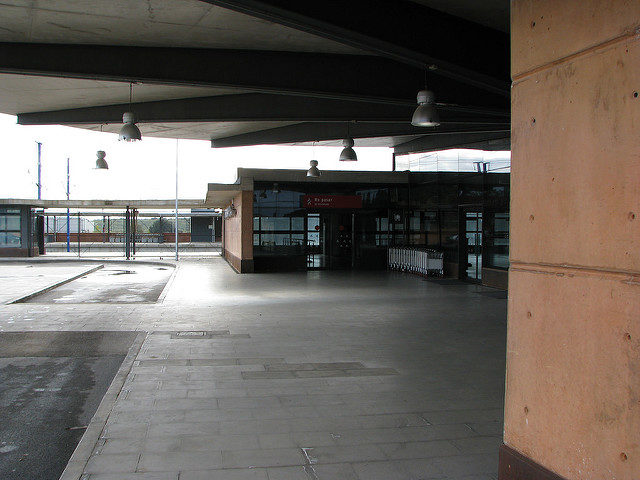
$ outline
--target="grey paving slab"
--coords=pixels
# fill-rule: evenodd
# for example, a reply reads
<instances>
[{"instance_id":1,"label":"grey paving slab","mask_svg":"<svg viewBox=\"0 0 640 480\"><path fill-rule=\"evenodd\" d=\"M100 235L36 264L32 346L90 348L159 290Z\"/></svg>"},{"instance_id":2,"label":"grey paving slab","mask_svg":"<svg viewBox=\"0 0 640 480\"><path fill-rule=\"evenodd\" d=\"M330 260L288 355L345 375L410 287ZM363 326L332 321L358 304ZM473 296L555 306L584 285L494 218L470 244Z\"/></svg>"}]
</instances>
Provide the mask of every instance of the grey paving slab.
<instances>
[{"instance_id":1,"label":"grey paving slab","mask_svg":"<svg viewBox=\"0 0 640 480\"><path fill-rule=\"evenodd\" d=\"M236 275L221 259L181 261L162 304L0 305L0 331L150 331L106 420L106 425L84 470L89 479L155 479L288 480L365 480L488 479L497 477L497 453L502 421L506 300L483 294L487 288L457 283L438 284L395 273L322 272L269 275ZM174 335L178 332L210 332L197 338Z\"/></svg>"},{"instance_id":2,"label":"grey paving slab","mask_svg":"<svg viewBox=\"0 0 640 480\"><path fill-rule=\"evenodd\" d=\"M82 263L76 262L54 263L48 263L0 262L0 304L22 297L73 277L81 273L89 270L97 266L97 263Z\"/></svg>"}]
</instances>

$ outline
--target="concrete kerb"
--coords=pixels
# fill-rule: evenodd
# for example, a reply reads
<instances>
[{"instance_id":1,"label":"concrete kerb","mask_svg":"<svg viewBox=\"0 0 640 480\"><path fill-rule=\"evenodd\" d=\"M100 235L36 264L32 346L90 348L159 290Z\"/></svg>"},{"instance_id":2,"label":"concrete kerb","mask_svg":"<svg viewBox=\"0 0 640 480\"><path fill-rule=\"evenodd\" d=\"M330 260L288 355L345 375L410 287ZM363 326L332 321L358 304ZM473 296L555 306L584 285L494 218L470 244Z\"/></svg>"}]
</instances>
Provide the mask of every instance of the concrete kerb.
<instances>
[{"instance_id":1,"label":"concrete kerb","mask_svg":"<svg viewBox=\"0 0 640 480\"><path fill-rule=\"evenodd\" d=\"M156 302L157 303L163 303L175 278L180 265L176 263L176 264L172 273L169 279L165 285L161 293Z\"/></svg>"},{"instance_id":2,"label":"concrete kerb","mask_svg":"<svg viewBox=\"0 0 640 480\"><path fill-rule=\"evenodd\" d=\"M60 286L94 272L104 267L104 264L100 264L71 277L65 279L23 296L18 297L5 302L5 305L24 302L25 301L36 296L54 289Z\"/></svg>"},{"instance_id":3,"label":"concrete kerb","mask_svg":"<svg viewBox=\"0 0 640 480\"><path fill-rule=\"evenodd\" d=\"M23 258L15 257L2 257L0 260L0 264L5 263L70 263L70 262L111 264L126 263L145 265L167 266L176 267L176 261L152 260L128 260L121 258L109 259L111 258L71 257L48 258L34 257Z\"/></svg>"},{"instance_id":4,"label":"concrete kerb","mask_svg":"<svg viewBox=\"0 0 640 480\"><path fill-rule=\"evenodd\" d=\"M59 480L79 480L82 476L85 468L98 442L117 399L121 391L126 379L130 372L135 359L139 352L147 336L147 332L140 332L136 337L120 367L103 398L100 403L85 432L69 460Z\"/></svg>"}]
</instances>

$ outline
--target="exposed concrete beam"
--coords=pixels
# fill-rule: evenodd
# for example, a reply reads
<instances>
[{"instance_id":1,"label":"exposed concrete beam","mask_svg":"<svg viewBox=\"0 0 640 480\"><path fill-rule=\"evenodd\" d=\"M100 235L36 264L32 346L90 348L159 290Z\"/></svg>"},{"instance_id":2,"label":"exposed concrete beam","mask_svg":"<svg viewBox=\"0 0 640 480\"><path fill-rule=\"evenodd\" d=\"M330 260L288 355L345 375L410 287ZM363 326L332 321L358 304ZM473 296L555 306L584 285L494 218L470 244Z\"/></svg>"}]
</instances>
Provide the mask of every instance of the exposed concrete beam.
<instances>
[{"instance_id":1,"label":"exposed concrete beam","mask_svg":"<svg viewBox=\"0 0 640 480\"><path fill-rule=\"evenodd\" d=\"M357 121L366 122L389 123L408 122L411 117L414 106L359 102L309 97L266 94L236 94L215 96L135 103L131 105L123 104L18 114L18 123L23 125L72 124L98 124L121 123L123 111L134 110L140 122L244 122L248 121L339 122ZM480 115L481 109L441 106L440 110L442 123L505 123L505 119L490 111L488 115Z\"/></svg>"},{"instance_id":2,"label":"exposed concrete beam","mask_svg":"<svg viewBox=\"0 0 640 480\"><path fill-rule=\"evenodd\" d=\"M136 208L146 208L173 209L175 206L175 199L163 200L165 199L155 199L141 200L137 199L125 200L59 200L13 199L0 199L0 205L24 205L41 208L125 208L128 206ZM210 208L210 206L205 200L191 199L179 199L179 208Z\"/></svg>"},{"instance_id":3,"label":"exposed concrete beam","mask_svg":"<svg viewBox=\"0 0 640 480\"><path fill-rule=\"evenodd\" d=\"M235 122L258 121L347 121L352 120L382 122L396 122L409 119L413 110L412 106L360 102L309 97L254 93L193 98L135 103L130 106L141 122ZM43 112L37 112L18 114L18 123L23 125L58 124L118 123L122 121L122 113L130 108L127 103L114 105Z\"/></svg>"},{"instance_id":4,"label":"exposed concrete beam","mask_svg":"<svg viewBox=\"0 0 640 480\"><path fill-rule=\"evenodd\" d=\"M285 94L415 106L415 95L424 83L424 74L420 69L383 58L367 56L288 52L180 48L12 43L0 43L0 73L7 73L117 81L234 88L255 92ZM510 107L508 99L496 94L486 93L451 80L434 77L430 84L439 102L460 105L472 105L508 111Z\"/></svg>"},{"instance_id":5,"label":"exposed concrete beam","mask_svg":"<svg viewBox=\"0 0 640 480\"><path fill-rule=\"evenodd\" d=\"M448 135L440 135L424 136L398 145L394 147L394 153L398 155L403 154L440 150L450 148L468 148L497 151L498 150L510 150L510 131L494 132L484 132L474 132L452 133Z\"/></svg>"},{"instance_id":6,"label":"exposed concrete beam","mask_svg":"<svg viewBox=\"0 0 640 480\"><path fill-rule=\"evenodd\" d=\"M347 123L316 123L309 122L253 132L211 140L212 148L247 146L251 145L268 144L298 143L312 141L319 141L334 140L346 137L348 134L355 138L392 137L410 135L424 135L426 130L424 127L413 127L409 122L395 123L350 123L347 130ZM509 124L504 125L452 126L442 125L430 130L429 135L437 136L470 132L501 132L503 136L509 132Z\"/></svg>"},{"instance_id":7,"label":"exposed concrete beam","mask_svg":"<svg viewBox=\"0 0 640 480\"><path fill-rule=\"evenodd\" d=\"M509 36L505 33L405 0L351 0L347 2L308 2L297 0L202 0L202 1L313 34L404 63L421 68L429 66L438 74L498 94L509 97Z\"/></svg>"}]
</instances>

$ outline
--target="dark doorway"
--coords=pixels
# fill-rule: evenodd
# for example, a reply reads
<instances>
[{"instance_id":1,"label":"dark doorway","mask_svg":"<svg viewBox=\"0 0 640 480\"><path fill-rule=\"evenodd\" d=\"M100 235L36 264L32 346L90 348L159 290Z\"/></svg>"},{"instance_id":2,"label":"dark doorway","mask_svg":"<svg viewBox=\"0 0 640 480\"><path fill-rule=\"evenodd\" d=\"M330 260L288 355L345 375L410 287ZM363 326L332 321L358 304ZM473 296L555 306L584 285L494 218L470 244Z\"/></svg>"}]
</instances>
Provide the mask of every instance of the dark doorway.
<instances>
[{"instance_id":1,"label":"dark doorway","mask_svg":"<svg viewBox=\"0 0 640 480\"><path fill-rule=\"evenodd\" d=\"M353 214L349 211L333 211L329 212L311 213L307 214L307 269L329 269L333 270L348 269L353 268Z\"/></svg>"}]
</instances>

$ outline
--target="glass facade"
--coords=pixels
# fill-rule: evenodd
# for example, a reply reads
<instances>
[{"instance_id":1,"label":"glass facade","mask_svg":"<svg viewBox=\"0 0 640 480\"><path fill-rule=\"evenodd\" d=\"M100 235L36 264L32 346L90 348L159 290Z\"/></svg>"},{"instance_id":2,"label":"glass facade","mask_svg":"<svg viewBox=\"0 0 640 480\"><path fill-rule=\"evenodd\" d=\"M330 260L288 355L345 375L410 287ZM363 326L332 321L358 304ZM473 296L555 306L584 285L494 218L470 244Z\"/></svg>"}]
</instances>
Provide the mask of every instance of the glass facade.
<instances>
[{"instance_id":1,"label":"glass facade","mask_svg":"<svg viewBox=\"0 0 640 480\"><path fill-rule=\"evenodd\" d=\"M508 230L509 174L429 172L405 174L406 182L385 184L277 182L254 181L253 255L256 271L319 268L338 269L342 268L371 269L385 268L387 247L395 245L407 245L433 248L444 252L444 262L453 268L460 263L461 251L465 250L461 268L468 263L469 242L461 242L460 238L468 238L467 233L474 235L474 265L479 272L483 264L487 268L508 269ZM307 208L303 201L305 195L344 196L361 198L361 208ZM463 219L469 210L477 213L473 231L469 231Z\"/></svg>"},{"instance_id":2,"label":"glass facade","mask_svg":"<svg viewBox=\"0 0 640 480\"><path fill-rule=\"evenodd\" d=\"M0 247L14 247L18 248L22 246L21 235L21 212L20 208L0 208Z\"/></svg>"}]
</instances>

